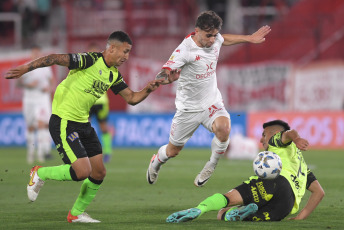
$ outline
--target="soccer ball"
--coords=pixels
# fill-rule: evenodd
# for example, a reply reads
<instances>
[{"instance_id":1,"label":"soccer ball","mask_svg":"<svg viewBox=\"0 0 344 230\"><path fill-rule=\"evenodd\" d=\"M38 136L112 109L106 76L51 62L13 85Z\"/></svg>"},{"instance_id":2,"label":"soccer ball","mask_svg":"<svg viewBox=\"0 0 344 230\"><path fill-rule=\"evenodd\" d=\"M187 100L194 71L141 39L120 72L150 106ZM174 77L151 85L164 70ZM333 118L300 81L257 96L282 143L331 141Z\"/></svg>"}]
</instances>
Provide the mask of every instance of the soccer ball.
<instances>
[{"instance_id":1,"label":"soccer ball","mask_svg":"<svg viewBox=\"0 0 344 230\"><path fill-rule=\"evenodd\" d=\"M264 151L259 153L253 162L253 169L255 173L259 178L266 179L273 179L280 175L280 173L282 169L282 162L279 156L273 152L269 151Z\"/></svg>"}]
</instances>

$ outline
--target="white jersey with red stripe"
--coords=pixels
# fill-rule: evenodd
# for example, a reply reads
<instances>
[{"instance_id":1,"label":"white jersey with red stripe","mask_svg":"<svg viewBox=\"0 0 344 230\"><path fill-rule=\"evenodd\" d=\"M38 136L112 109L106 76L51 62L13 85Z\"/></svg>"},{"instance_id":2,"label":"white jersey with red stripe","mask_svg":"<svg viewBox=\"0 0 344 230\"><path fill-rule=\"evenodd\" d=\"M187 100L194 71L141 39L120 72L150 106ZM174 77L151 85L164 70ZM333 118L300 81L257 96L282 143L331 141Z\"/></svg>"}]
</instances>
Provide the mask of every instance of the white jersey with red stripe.
<instances>
[{"instance_id":1,"label":"white jersey with red stripe","mask_svg":"<svg viewBox=\"0 0 344 230\"><path fill-rule=\"evenodd\" d=\"M189 34L179 46L175 49L170 58L163 66L163 68L171 70L176 69L181 69L180 77L178 83L175 102L177 110L189 112L194 112L207 110L212 105L219 102L222 102L222 97L217 85L216 70L220 49L224 40L221 34L217 34L214 44L208 48L204 48L197 46L192 37L194 33Z\"/></svg>"}]
</instances>

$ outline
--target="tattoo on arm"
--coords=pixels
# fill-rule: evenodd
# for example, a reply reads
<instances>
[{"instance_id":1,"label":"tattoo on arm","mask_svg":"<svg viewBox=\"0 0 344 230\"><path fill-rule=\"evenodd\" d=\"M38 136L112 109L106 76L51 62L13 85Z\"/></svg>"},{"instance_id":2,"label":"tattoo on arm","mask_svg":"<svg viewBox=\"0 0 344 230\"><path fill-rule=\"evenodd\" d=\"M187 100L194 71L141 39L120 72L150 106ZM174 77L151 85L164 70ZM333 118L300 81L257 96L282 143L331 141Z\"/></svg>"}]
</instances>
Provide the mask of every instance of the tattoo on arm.
<instances>
[{"instance_id":1,"label":"tattoo on arm","mask_svg":"<svg viewBox=\"0 0 344 230\"><path fill-rule=\"evenodd\" d=\"M55 64L63 66L69 66L70 60L70 58L68 54L50 54L52 55L45 56L41 58L39 58L33 61L28 64L28 70L31 71L38 68L50 66Z\"/></svg>"},{"instance_id":2,"label":"tattoo on arm","mask_svg":"<svg viewBox=\"0 0 344 230\"><path fill-rule=\"evenodd\" d=\"M161 79L167 79L168 75L164 69L162 70L157 74L155 79L158 79L156 80Z\"/></svg>"}]
</instances>

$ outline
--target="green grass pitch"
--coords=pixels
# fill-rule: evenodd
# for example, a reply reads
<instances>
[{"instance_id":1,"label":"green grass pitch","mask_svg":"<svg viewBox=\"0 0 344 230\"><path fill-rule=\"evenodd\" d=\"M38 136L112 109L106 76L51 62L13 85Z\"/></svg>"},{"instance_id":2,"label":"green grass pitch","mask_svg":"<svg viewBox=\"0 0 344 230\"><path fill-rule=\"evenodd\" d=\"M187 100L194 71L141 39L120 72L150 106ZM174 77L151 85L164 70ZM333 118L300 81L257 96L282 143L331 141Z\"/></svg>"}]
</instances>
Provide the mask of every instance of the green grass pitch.
<instances>
[{"instance_id":1,"label":"green grass pitch","mask_svg":"<svg viewBox=\"0 0 344 230\"><path fill-rule=\"evenodd\" d=\"M101 220L100 224L71 224L66 221L66 217L75 200L78 195L81 182L69 182L47 181L42 189L38 198L34 203L30 203L26 194L26 185L29 179L29 171L31 166L26 163L25 148L0 148L0 229L217 229L266 229L313 229L344 229L344 204L343 200L344 182L343 164L344 160L344 151L311 150L304 153L306 161L315 174L325 190L325 197L318 207L307 220L299 221L284 220L280 222L224 222L216 220L216 212L207 213L199 219L190 222L177 224L166 223L165 220L168 215L176 211L196 206L200 201L217 192L224 193L252 175L252 162L245 160L233 160L221 159L215 172L207 184L203 188L198 188L193 185L193 181L210 156L209 149L184 149L177 158L170 160L162 169L156 184L150 186L146 181L145 175L151 155L158 149L114 149L114 154L111 162L106 165L107 175L95 199L86 210L93 218ZM49 166L63 164L55 150L54 152L55 158L43 164L43 166ZM306 203L309 193L308 191L306 196L303 200L301 207Z\"/></svg>"}]
</instances>

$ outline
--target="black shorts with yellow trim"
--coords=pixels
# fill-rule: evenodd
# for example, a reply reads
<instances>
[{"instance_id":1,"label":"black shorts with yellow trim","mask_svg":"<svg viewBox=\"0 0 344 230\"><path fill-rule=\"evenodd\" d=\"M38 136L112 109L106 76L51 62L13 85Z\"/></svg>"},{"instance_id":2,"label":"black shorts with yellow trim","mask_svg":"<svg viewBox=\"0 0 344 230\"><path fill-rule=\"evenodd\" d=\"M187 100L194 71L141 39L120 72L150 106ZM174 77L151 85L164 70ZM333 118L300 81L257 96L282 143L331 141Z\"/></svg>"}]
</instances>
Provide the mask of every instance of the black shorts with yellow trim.
<instances>
[{"instance_id":1,"label":"black shorts with yellow trim","mask_svg":"<svg viewBox=\"0 0 344 230\"><path fill-rule=\"evenodd\" d=\"M97 135L94 129L91 125L90 122L84 123L75 122L60 118L58 115L52 114L50 118L49 125L49 130L53 140L60 155L64 163L71 164L80 158L88 157L92 157L102 153L102 147Z\"/></svg>"},{"instance_id":2,"label":"black shorts with yellow trim","mask_svg":"<svg viewBox=\"0 0 344 230\"><path fill-rule=\"evenodd\" d=\"M255 214L251 215L244 219L246 221L278 221L284 219L291 211L293 207L295 200L294 194L292 189L287 179L283 176L279 176L275 179L261 179L255 176L253 176L247 181L235 188L241 195L243 199L244 205L249 205L247 204L253 203L257 204L258 210Z\"/></svg>"}]
</instances>

